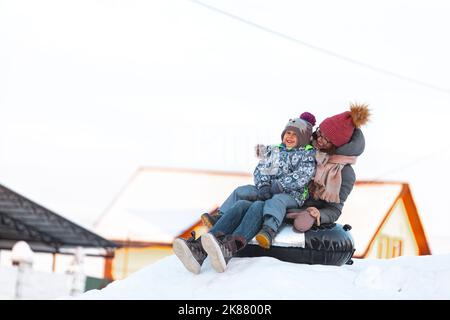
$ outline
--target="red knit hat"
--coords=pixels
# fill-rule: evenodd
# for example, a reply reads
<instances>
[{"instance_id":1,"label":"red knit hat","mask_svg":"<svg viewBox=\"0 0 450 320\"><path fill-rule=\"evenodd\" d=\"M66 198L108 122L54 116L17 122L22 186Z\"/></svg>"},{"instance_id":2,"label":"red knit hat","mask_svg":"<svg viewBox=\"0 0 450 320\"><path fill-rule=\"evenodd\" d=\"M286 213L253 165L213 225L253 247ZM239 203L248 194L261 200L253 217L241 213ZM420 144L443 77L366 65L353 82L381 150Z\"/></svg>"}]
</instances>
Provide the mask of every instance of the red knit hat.
<instances>
[{"instance_id":1,"label":"red knit hat","mask_svg":"<svg viewBox=\"0 0 450 320\"><path fill-rule=\"evenodd\" d=\"M363 104L351 104L350 111L346 111L344 112L325 119L319 126L321 132L322 132L326 139L330 141L334 146L339 147L349 142L353 134L355 128L359 128L363 125L369 120L370 112L367 105Z\"/></svg>"}]
</instances>

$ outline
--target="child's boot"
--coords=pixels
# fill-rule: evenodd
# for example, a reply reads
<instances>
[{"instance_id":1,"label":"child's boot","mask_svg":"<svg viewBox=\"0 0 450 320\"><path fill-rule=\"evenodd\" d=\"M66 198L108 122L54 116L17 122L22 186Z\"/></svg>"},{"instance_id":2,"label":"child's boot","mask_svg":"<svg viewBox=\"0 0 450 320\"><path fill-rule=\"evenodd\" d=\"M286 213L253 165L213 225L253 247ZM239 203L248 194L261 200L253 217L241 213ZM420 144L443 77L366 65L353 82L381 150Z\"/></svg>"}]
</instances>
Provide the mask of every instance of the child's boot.
<instances>
[{"instance_id":1,"label":"child's boot","mask_svg":"<svg viewBox=\"0 0 450 320\"><path fill-rule=\"evenodd\" d=\"M201 240L203 246L210 258L211 263L214 269L218 272L224 272L226 268L228 263L231 259L237 252L245 247L247 243L246 239L242 236L238 235L227 235L223 237L217 237L210 233L205 233L207 234L202 235Z\"/></svg>"},{"instance_id":2,"label":"child's boot","mask_svg":"<svg viewBox=\"0 0 450 320\"><path fill-rule=\"evenodd\" d=\"M203 262L206 258L207 254L203 248L200 239L201 238L195 239L195 230L190 233L192 237L186 240L181 238L175 239L173 243L173 250L175 254L180 260L186 268L186 269L195 274L199 274Z\"/></svg>"},{"instance_id":3,"label":"child's boot","mask_svg":"<svg viewBox=\"0 0 450 320\"><path fill-rule=\"evenodd\" d=\"M260 246L265 249L269 249L271 246L275 237L276 233L273 229L265 225L264 224L261 230L260 230L256 236L256 239L259 245Z\"/></svg>"},{"instance_id":4,"label":"child's boot","mask_svg":"<svg viewBox=\"0 0 450 320\"><path fill-rule=\"evenodd\" d=\"M220 213L213 215L209 213L205 213L201 215L201 219L204 225L209 229L210 229L215 225L222 215L221 213Z\"/></svg>"}]
</instances>

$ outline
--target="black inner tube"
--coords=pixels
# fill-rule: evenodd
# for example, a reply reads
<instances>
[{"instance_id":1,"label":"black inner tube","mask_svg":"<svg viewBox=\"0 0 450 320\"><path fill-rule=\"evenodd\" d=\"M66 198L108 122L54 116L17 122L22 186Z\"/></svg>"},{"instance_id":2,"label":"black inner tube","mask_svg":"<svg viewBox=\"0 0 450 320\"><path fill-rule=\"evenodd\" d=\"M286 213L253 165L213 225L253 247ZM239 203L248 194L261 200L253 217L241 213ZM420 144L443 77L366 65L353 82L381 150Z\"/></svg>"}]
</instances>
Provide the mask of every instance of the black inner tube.
<instances>
[{"instance_id":1,"label":"black inner tube","mask_svg":"<svg viewBox=\"0 0 450 320\"><path fill-rule=\"evenodd\" d=\"M267 256L276 258L282 261L297 263L312 264L335 265L339 266L345 264L353 264L351 259L355 251L353 238L350 233L351 226L347 225L334 224L324 224L319 227L315 226L308 231L304 233L304 244L293 243L288 246L285 245L281 246L276 244L276 237L274 242L270 249L264 249L257 245L250 243L243 249L237 253L237 257L256 257ZM296 233L291 226L289 232Z\"/></svg>"}]
</instances>

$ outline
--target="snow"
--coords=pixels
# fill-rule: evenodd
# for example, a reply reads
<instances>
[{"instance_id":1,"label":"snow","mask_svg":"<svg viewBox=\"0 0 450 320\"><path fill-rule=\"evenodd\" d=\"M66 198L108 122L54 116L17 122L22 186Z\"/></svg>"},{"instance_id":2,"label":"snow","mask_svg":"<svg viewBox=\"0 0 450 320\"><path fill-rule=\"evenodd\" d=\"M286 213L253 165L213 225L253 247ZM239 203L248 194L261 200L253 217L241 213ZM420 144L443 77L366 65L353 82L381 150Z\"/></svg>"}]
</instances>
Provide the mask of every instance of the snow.
<instances>
[{"instance_id":1,"label":"snow","mask_svg":"<svg viewBox=\"0 0 450 320\"><path fill-rule=\"evenodd\" d=\"M28 264L32 264L34 259L33 255L34 255L33 251L31 249L28 244L24 241L19 241L13 246L11 260L17 262L23 262Z\"/></svg>"},{"instance_id":2,"label":"snow","mask_svg":"<svg viewBox=\"0 0 450 320\"><path fill-rule=\"evenodd\" d=\"M16 267L8 266L0 266L0 300L10 300L17 299L20 295L20 299L31 300L55 299L63 295L70 296L74 279L72 275L59 273L44 272L29 268L20 270Z\"/></svg>"},{"instance_id":3,"label":"snow","mask_svg":"<svg viewBox=\"0 0 450 320\"><path fill-rule=\"evenodd\" d=\"M197 275L189 273L174 254L142 269L122 280L114 281L102 290L92 290L80 295L78 299L92 300L109 299L183 299L191 300L232 299L348 299L354 300L377 299L450 299L450 255L416 256L401 257L388 260L368 259L354 259L354 265L334 266L298 264L283 262L270 257L248 258L235 258L230 261L227 270L223 273L216 273L207 258L203 264L201 273Z\"/></svg>"}]
</instances>

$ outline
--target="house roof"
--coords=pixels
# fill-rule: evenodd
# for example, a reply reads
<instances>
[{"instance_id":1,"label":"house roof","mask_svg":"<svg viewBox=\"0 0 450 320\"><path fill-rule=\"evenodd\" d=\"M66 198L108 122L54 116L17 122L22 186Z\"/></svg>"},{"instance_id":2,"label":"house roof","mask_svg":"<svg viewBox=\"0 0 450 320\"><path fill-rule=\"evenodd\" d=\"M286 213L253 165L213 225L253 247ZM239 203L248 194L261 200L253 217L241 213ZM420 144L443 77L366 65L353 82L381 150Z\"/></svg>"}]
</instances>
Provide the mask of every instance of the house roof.
<instances>
[{"instance_id":1,"label":"house roof","mask_svg":"<svg viewBox=\"0 0 450 320\"><path fill-rule=\"evenodd\" d=\"M402 183L371 183L357 182L346 201L341 215L338 221L341 224L348 224L352 226L351 234L355 240L356 256L363 255L381 223L399 196L402 189Z\"/></svg>"},{"instance_id":2,"label":"house roof","mask_svg":"<svg viewBox=\"0 0 450 320\"><path fill-rule=\"evenodd\" d=\"M4 186L0 184L0 249L6 249L10 250L16 242L22 240L27 242L33 251L40 252L50 252L57 253L64 249L72 249L76 247L106 249L108 250L118 246L115 243L105 239L98 235L78 225Z\"/></svg>"},{"instance_id":3,"label":"house roof","mask_svg":"<svg viewBox=\"0 0 450 320\"><path fill-rule=\"evenodd\" d=\"M174 238L185 232L187 228L196 224L202 213L215 210L223 201L224 197L231 193L237 186L252 183L253 179L250 175L241 173L208 171L202 170L190 170L166 168L152 168L144 167L137 170L129 182L123 189L105 212L95 224L95 231L107 238L123 242L127 241L152 243L171 244Z\"/></svg>"},{"instance_id":4,"label":"house roof","mask_svg":"<svg viewBox=\"0 0 450 320\"><path fill-rule=\"evenodd\" d=\"M343 211L338 221L341 224L348 224L352 226L351 232L355 242L355 256L364 256L368 251L370 246L387 218L399 199L403 199L405 205L406 213L419 249L419 254L428 254L430 253L423 228L420 219L407 183L397 182L391 182L357 181L344 206Z\"/></svg>"}]
</instances>

